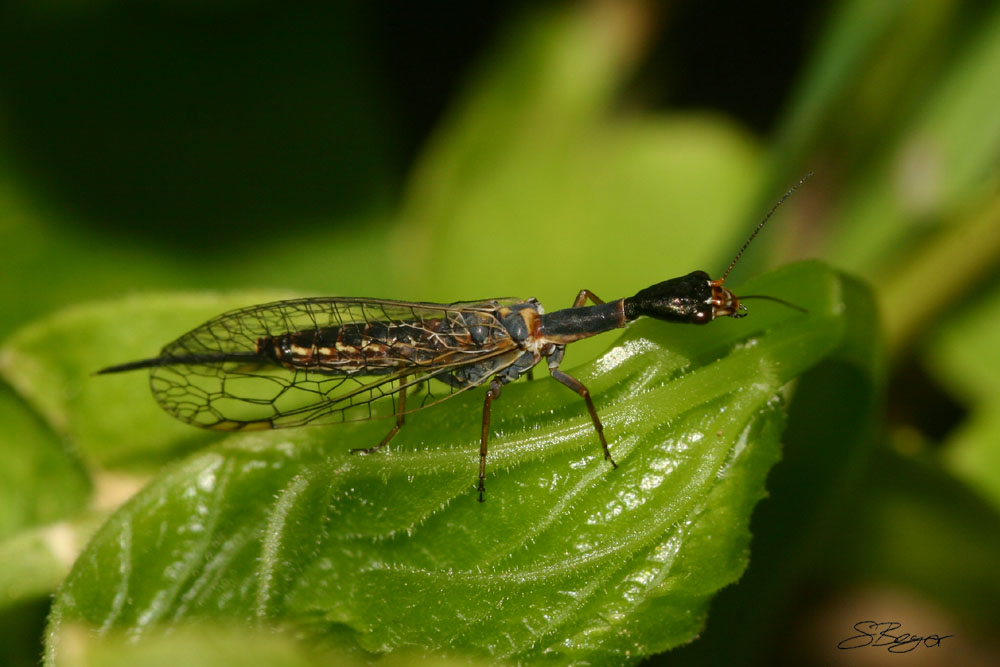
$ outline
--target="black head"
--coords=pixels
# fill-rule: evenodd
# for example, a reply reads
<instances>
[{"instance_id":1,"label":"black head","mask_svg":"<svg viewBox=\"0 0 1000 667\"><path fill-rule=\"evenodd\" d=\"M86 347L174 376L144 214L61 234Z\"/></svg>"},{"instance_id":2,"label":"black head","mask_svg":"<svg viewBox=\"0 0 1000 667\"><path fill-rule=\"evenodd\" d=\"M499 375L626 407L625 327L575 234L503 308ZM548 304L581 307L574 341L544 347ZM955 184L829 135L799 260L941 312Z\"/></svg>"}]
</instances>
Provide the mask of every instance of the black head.
<instances>
[{"instance_id":1,"label":"black head","mask_svg":"<svg viewBox=\"0 0 1000 667\"><path fill-rule=\"evenodd\" d=\"M687 275L662 282L642 290L632 297L624 300L625 318L630 321L642 316L647 316L666 321L699 324L705 324L720 316L742 317L744 308L735 295L718 281L713 281L705 271L695 271Z\"/></svg>"}]
</instances>

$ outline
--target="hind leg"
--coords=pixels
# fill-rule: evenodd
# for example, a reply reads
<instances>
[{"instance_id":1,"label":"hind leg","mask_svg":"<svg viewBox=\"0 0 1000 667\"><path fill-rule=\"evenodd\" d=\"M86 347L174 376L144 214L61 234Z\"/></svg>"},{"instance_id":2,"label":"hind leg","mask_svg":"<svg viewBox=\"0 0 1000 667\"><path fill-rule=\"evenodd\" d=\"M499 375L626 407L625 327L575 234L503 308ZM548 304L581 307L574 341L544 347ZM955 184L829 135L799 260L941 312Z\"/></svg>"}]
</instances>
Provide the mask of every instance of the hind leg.
<instances>
[{"instance_id":1,"label":"hind leg","mask_svg":"<svg viewBox=\"0 0 1000 667\"><path fill-rule=\"evenodd\" d=\"M403 424L405 416L405 408L407 391L403 386L405 383L405 378L399 378L400 387L397 391L399 398L396 404L396 423L394 426L378 445L368 448L355 448L349 451L353 454L362 454L367 455L377 451L389 443L398 432Z\"/></svg>"}]
</instances>

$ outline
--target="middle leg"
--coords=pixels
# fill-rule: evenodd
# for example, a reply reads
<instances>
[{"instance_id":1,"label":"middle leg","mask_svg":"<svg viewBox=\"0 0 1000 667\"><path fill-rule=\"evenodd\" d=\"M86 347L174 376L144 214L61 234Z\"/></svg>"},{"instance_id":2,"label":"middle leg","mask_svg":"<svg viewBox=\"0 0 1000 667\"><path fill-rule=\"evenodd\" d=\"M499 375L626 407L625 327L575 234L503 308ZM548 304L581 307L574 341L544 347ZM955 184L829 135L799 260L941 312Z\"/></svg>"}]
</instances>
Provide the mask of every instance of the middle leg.
<instances>
[{"instance_id":1,"label":"middle leg","mask_svg":"<svg viewBox=\"0 0 1000 667\"><path fill-rule=\"evenodd\" d=\"M500 396L502 385L500 381L493 379L486 394L484 402L481 437L480 463L478 483L479 501L484 502L485 485L484 484L487 449L492 401Z\"/></svg>"},{"instance_id":2,"label":"middle leg","mask_svg":"<svg viewBox=\"0 0 1000 667\"><path fill-rule=\"evenodd\" d=\"M603 427L594 405L589 391L583 383L559 369L559 365L562 359L564 351L564 346L560 346L548 357L548 364L550 375L558 381L571 389L584 398L594 426L600 440L603 450L605 459L609 461L616 469L617 465L611 456L607 441L605 437Z\"/></svg>"}]
</instances>

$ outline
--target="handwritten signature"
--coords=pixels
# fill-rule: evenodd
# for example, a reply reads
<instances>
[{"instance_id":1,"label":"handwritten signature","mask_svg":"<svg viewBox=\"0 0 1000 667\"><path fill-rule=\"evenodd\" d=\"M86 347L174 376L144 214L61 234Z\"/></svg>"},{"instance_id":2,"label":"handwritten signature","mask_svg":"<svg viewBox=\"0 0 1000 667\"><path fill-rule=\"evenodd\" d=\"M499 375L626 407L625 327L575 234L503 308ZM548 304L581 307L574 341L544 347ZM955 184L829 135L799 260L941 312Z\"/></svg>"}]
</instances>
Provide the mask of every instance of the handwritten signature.
<instances>
[{"instance_id":1,"label":"handwritten signature","mask_svg":"<svg viewBox=\"0 0 1000 667\"><path fill-rule=\"evenodd\" d=\"M867 647L888 647L887 651L891 653L906 653L912 651L922 644L927 648L939 647L944 639L955 636L931 634L925 636L913 635L909 633L895 633L902 625L897 622L885 622L863 621L855 624L853 628L858 634L843 640L837 644L837 648L843 650Z\"/></svg>"}]
</instances>

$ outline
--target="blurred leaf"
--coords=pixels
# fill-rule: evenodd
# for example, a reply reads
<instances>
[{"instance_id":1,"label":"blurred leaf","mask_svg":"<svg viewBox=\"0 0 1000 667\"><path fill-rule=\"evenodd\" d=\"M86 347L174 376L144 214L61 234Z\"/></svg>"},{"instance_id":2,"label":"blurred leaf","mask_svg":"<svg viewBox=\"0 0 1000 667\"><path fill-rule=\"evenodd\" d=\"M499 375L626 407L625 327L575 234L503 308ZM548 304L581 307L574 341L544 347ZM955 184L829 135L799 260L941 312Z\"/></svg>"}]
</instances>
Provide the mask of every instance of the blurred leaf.
<instances>
[{"instance_id":1,"label":"blurred leaf","mask_svg":"<svg viewBox=\"0 0 1000 667\"><path fill-rule=\"evenodd\" d=\"M138 636L156 626L200 618L296 622L320 636L351 636L368 651L383 652L410 646L524 660L559 655L561 660L617 661L664 650L690 640L700 629L713 593L737 579L746 564L749 514L763 494L763 479L777 458L782 416L780 396L786 384L842 344L847 318L840 279L818 264L804 264L764 277L746 289L809 304L809 315L762 301L748 320L719 322L706 329L645 321L631 326L620 344L575 373L594 393L620 467L614 471L604 462L581 402L551 381L509 385L494 410L486 504L475 503L476 440L482 397L471 392L410 418L386 455L353 458L346 450L375 442L389 425L380 422L232 437L168 470L108 521L81 557L56 599L50 642L59 642L64 624L82 622L105 631L123 628Z\"/></svg>"},{"instance_id":2,"label":"blurred leaf","mask_svg":"<svg viewBox=\"0 0 1000 667\"><path fill-rule=\"evenodd\" d=\"M888 343L896 356L909 353L911 344L930 328L934 328L943 321L947 327L947 314L966 300L976 301L984 292L981 286L996 272L1000 251L1000 193L994 193L971 201L954 215L954 222L909 254L907 265L879 283Z\"/></svg>"},{"instance_id":3,"label":"blurred leaf","mask_svg":"<svg viewBox=\"0 0 1000 667\"><path fill-rule=\"evenodd\" d=\"M897 134L861 173L851 175L858 185L843 201L830 255L839 264L875 278L891 277L906 260L906 253L915 236L914 223L926 223L959 210L968 199L979 195L997 178L995 166L1000 150L1000 118L995 112L995 83L1000 75L1000 7L996 6L973 24L959 51L947 60L900 124L897 119Z\"/></svg>"},{"instance_id":4,"label":"blurred leaf","mask_svg":"<svg viewBox=\"0 0 1000 667\"><path fill-rule=\"evenodd\" d=\"M73 514L85 504L90 491L88 479L81 465L54 434L6 384L0 384L0 428L2 432L3 454L0 458L0 540L24 528L54 521Z\"/></svg>"},{"instance_id":5,"label":"blurred leaf","mask_svg":"<svg viewBox=\"0 0 1000 667\"><path fill-rule=\"evenodd\" d=\"M50 647L45 660L50 665L100 665L104 667L173 667L177 665L229 665L246 664L264 667L311 667L318 664L339 665L349 667L367 664L363 656L318 650L279 632L262 633L245 628L223 625L191 624L173 628L168 632L149 632L138 641L127 633L118 633L97 637L84 626L70 625L61 636L59 643ZM449 661L431 659L427 664L446 666L471 665L468 661ZM397 665L416 664L405 661L392 661Z\"/></svg>"},{"instance_id":6,"label":"blurred leaf","mask_svg":"<svg viewBox=\"0 0 1000 667\"><path fill-rule=\"evenodd\" d=\"M725 265L709 266L735 253L744 231L746 202L759 182L760 152L755 142L726 119L705 115L649 116L617 112L615 95L645 37L642 26L648 6L643 3L591 3L577 11L541 11L504 42L483 67L470 90L447 119L417 165L402 210L392 267L406 276L416 298L446 299L507 295L536 296L551 308L569 303L581 288L590 288L607 299L628 295L647 285L695 268L720 272Z\"/></svg>"},{"instance_id":7,"label":"blurred leaf","mask_svg":"<svg viewBox=\"0 0 1000 667\"><path fill-rule=\"evenodd\" d=\"M850 154L838 158L851 160L866 159L860 152L880 143L886 132L896 127L901 114L907 114L910 107L904 102L914 102L925 95L928 75L936 72L946 53L947 36L958 41L965 37L960 4L952 0L930 0L921 3L893 0L872 3L865 0L849 0L829 6L830 14L807 64L794 100L780 125L775 150L785 164L799 163L818 146L831 145ZM913 71L918 62L924 69Z\"/></svg>"},{"instance_id":8,"label":"blurred leaf","mask_svg":"<svg viewBox=\"0 0 1000 667\"><path fill-rule=\"evenodd\" d=\"M903 457L885 450L878 450L840 528L840 534L850 534L852 539L838 542L839 549L826 551L823 576L833 587L842 582L880 582L914 591L941 604L961 619L963 626L989 640L995 640L996 624L994 612L1000 604L1000 582L996 575L996 564L1000 558L1000 514L969 489L941 471L931 459L921 460Z\"/></svg>"},{"instance_id":9,"label":"blurred leaf","mask_svg":"<svg viewBox=\"0 0 1000 667\"><path fill-rule=\"evenodd\" d=\"M107 516L93 515L79 518L72 522L67 521L22 531L18 534L0 541L0 563L5 564L0 570L0 610L50 596L66 575L82 547Z\"/></svg>"},{"instance_id":10,"label":"blurred leaf","mask_svg":"<svg viewBox=\"0 0 1000 667\"><path fill-rule=\"evenodd\" d=\"M373 50L389 40L369 29L373 13L348 3L313 3L285 13L256 2L5 2L0 9L0 59L23 64L0 81L0 247L6 250L0 278L0 339L27 321L69 304L121 295L123 290L247 288L257 286L322 292L339 287L384 293L383 272L367 271L374 257L359 256L385 240L386 220L403 162L400 114Z\"/></svg>"},{"instance_id":11,"label":"blurred leaf","mask_svg":"<svg viewBox=\"0 0 1000 667\"><path fill-rule=\"evenodd\" d=\"M677 117L660 120L638 120L619 128L594 130L579 144L555 153L540 146L537 152L505 170L483 170L483 180L469 185L450 211L428 229L433 256L450 260L429 263L427 282L450 295L460 285L463 296L480 294L537 296L551 307L569 305L578 290L587 286L607 299L629 295L648 285L697 267L719 275L741 240L747 199L756 185L758 163L753 145L723 121Z\"/></svg>"},{"instance_id":12,"label":"blurred leaf","mask_svg":"<svg viewBox=\"0 0 1000 667\"><path fill-rule=\"evenodd\" d=\"M1000 348L997 344L997 332L1000 328L1000 290L995 286L978 301L975 308L969 308L948 321L927 347L928 358L936 373L950 389L970 404L970 418L950 435L942 452L943 461L951 472L989 500L995 509L1000 511L1000 398Z\"/></svg>"},{"instance_id":13,"label":"blurred leaf","mask_svg":"<svg viewBox=\"0 0 1000 667\"><path fill-rule=\"evenodd\" d=\"M995 223L995 189L1000 180L1000 116L994 112L995 84L1000 74L1000 8L994 3L962 3L946 0L917 3L892 1L874 3L857 0L835 5L785 121L780 124L774 151L774 172L764 185L766 194L807 166L818 173L803 199L819 188L795 235L786 236L783 259L820 255L871 280L887 308L884 314L893 357L954 303L975 292L975 285L1000 261L1000 228Z\"/></svg>"}]
</instances>

